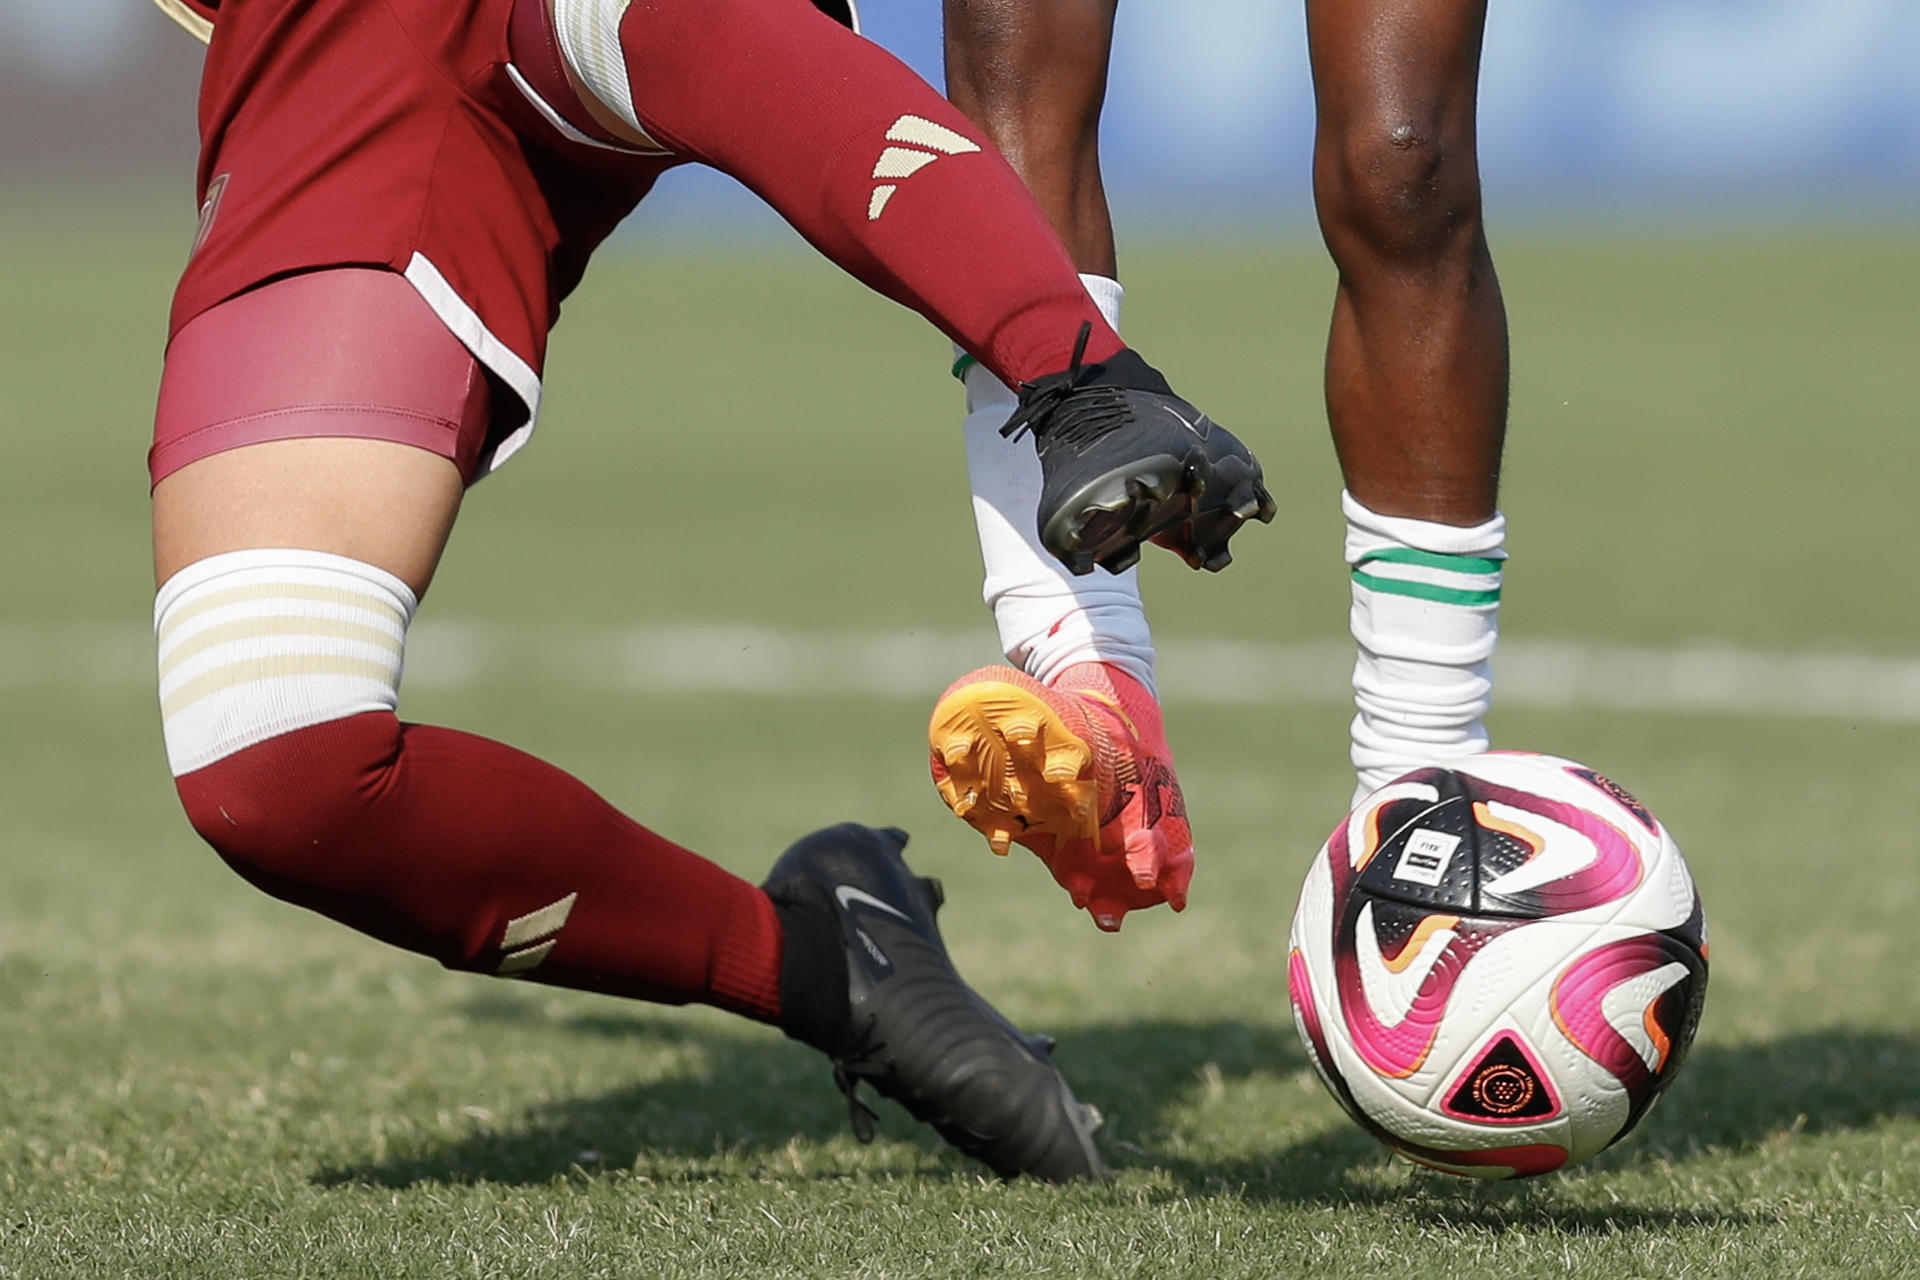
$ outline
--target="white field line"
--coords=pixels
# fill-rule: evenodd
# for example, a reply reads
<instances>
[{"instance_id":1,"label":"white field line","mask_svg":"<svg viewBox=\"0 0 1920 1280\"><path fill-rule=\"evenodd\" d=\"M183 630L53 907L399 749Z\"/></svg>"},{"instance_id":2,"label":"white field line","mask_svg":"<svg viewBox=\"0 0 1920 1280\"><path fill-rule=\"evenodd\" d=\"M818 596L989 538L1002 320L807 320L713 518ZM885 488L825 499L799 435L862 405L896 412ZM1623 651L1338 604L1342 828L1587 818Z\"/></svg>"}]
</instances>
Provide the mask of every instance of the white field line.
<instances>
[{"instance_id":1,"label":"white field line","mask_svg":"<svg viewBox=\"0 0 1920 1280\"><path fill-rule=\"evenodd\" d=\"M738 694L787 698L838 697L931 698L957 674L998 659L989 631L797 632L742 626L538 627L435 621L414 627L407 656L406 688L446 690L523 681L614 692ZM1509 640L1495 658L1498 706L1830 717L1897 723L1920 723L1920 660L1842 653L1769 654L1709 644L1668 649ZM1186 703L1254 705L1323 704L1347 701L1352 649L1333 641L1290 644L1172 641L1161 646L1162 694ZM143 627L107 624L0 624L0 690L134 686L153 681L153 641Z\"/></svg>"}]
</instances>

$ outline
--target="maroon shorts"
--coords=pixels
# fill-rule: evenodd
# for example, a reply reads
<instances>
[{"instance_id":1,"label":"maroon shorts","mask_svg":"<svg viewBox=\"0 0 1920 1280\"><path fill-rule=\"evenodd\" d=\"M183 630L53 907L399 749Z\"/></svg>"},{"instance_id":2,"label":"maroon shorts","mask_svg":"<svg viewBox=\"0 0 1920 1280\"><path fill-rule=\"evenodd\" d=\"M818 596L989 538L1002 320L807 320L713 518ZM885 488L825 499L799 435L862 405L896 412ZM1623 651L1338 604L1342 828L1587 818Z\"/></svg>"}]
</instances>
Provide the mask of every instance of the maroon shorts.
<instances>
[{"instance_id":1,"label":"maroon shorts","mask_svg":"<svg viewBox=\"0 0 1920 1280\"><path fill-rule=\"evenodd\" d=\"M471 478L491 469L526 441L537 412L547 334L591 253L674 160L624 147L586 119L564 82L540 0L454 0L228 0L218 10L199 98L201 228L172 306L168 378L151 463L154 479L211 451L284 435L355 434L438 444ZM471 423L473 386L448 364L447 381L404 394L388 378L401 368L382 358L382 341L409 352L427 341L401 315L370 325L368 283L303 287L272 282L337 267L373 268L397 276L442 329L506 391L492 417ZM267 369L290 369L295 348L316 364L261 400ZM329 410L350 402L385 406L351 431ZM184 363L236 381L229 393L183 381ZM341 395L351 382L350 349L369 362L365 395ZM299 385L330 397L297 414L286 401ZM457 425L451 438L412 413ZM254 291L270 295L243 309L237 300Z\"/></svg>"},{"instance_id":2,"label":"maroon shorts","mask_svg":"<svg viewBox=\"0 0 1920 1280\"><path fill-rule=\"evenodd\" d=\"M496 443L494 424L519 419L494 413L493 385L479 363L402 276L386 271L352 267L303 273L272 282L203 311L176 333L169 347L156 415L155 443L147 458L152 484L200 458L245 445L292 438L339 437L390 440L451 458L469 483L479 475L481 460Z\"/></svg>"}]
</instances>

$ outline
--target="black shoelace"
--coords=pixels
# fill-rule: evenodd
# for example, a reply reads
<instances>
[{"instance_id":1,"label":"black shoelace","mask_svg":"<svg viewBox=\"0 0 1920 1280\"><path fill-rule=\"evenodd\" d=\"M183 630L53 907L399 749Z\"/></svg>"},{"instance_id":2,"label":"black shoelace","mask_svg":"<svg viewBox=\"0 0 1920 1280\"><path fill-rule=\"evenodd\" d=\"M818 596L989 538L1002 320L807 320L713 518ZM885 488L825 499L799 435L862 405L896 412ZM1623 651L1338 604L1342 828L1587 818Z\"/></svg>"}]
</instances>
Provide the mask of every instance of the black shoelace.
<instances>
[{"instance_id":1,"label":"black shoelace","mask_svg":"<svg viewBox=\"0 0 1920 1280\"><path fill-rule=\"evenodd\" d=\"M877 1134L878 1113L859 1096L858 1089L862 1080L885 1075L885 1070L871 1065L874 1059L886 1046L882 1040L864 1048L864 1061L857 1062L840 1056L833 1059L834 1082L848 1102L850 1124L858 1141L869 1145Z\"/></svg>"},{"instance_id":2,"label":"black shoelace","mask_svg":"<svg viewBox=\"0 0 1920 1280\"><path fill-rule=\"evenodd\" d=\"M1037 439L1056 440L1065 444L1079 444L1099 438L1129 420L1130 412L1124 392L1117 388L1085 388L1079 384L1085 370L1084 353L1091 336L1091 321L1083 323L1077 336L1069 368L1064 375L1053 375L1023 387L1022 403L999 432L1005 439L1016 439L1030 431ZM1075 396L1074 413L1061 417L1058 411Z\"/></svg>"}]
</instances>

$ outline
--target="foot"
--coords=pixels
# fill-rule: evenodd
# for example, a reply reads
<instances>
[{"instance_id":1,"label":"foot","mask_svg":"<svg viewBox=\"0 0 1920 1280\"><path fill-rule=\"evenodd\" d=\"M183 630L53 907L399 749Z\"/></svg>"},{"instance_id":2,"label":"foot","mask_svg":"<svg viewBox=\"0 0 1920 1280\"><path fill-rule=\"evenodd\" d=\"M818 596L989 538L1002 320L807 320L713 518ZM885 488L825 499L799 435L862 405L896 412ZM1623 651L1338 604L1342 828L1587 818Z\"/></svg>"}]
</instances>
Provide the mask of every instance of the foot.
<instances>
[{"instance_id":1,"label":"foot","mask_svg":"<svg viewBox=\"0 0 1920 1280\"><path fill-rule=\"evenodd\" d=\"M1193 866L1192 839L1155 698L1134 678L1106 663L1068 666L1049 686L1008 667L986 667L956 681L937 702L929 727L930 766L939 793L953 811L985 836L994 852L1004 856L1015 842L1037 854L1072 898L1103 930L1118 930L1127 911L1164 903L1183 910Z\"/></svg>"},{"instance_id":2,"label":"foot","mask_svg":"<svg viewBox=\"0 0 1920 1280\"><path fill-rule=\"evenodd\" d=\"M1089 574L1096 564L1118 574L1138 561L1141 544L1149 540L1176 552L1191 566L1217 572L1232 561L1227 542L1249 518L1270 523L1277 511L1256 458L1234 435L1173 393L1163 377L1129 348L1094 366L1080 363L1089 331L1083 329L1070 370L1021 385L1019 408L1001 430L1004 437L1031 431L1044 478L1036 522L1042 544L1075 575Z\"/></svg>"},{"instance_id":3,"label":"foot","mask_svg":"<svg viewBox=\"0 0 1920 1280\"><path fill-rule=\"evenodd\" d=\"M901 855L906 833L845 824L806 836L783 854L763 887L780 913L784 929L822 929L844 958L846 1008L806 1038L833 1058L836 1081L848 1097L855 1131L863 1142L873 1139L875 1115L857 1096L862 1079L932 1126L953 1145L1008 1178L1024 1174L1049 1182L1109 1176L1091 1140L1099 1114L1078 1101L1051 1060L1051 1041L1021 1033L963 981L950 961L934 917L944 898L937 880L914 877Z\"/></svg>"}]
</instances>

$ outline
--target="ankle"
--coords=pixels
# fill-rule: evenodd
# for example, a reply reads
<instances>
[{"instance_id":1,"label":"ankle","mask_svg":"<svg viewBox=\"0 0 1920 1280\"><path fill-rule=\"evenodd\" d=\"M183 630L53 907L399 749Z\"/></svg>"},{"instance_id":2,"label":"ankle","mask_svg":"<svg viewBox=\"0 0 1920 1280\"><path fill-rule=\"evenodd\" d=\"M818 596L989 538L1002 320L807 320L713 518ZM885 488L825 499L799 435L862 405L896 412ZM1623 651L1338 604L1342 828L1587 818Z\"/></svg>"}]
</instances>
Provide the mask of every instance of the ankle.
<instances>
[{"instance_id":1,"label":"ankle","mask_svg":"<svg viewBox=\"0 0 1920 1280\"><path fill-rule=\"evenodd\" d=\"M796 884L768 893L781 926L780 1011L776 1023L788 1037L831 1054L847 1041L850 1032L849 979L845 954L840 941L838 920L822 891L810 884Z\"/></svg>"}]
</instances>

